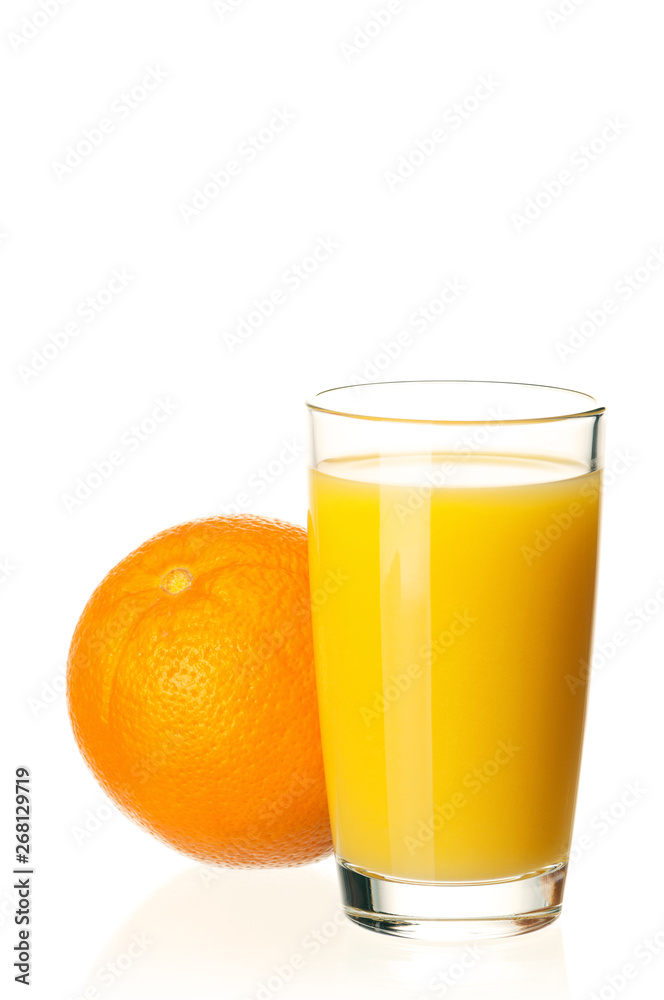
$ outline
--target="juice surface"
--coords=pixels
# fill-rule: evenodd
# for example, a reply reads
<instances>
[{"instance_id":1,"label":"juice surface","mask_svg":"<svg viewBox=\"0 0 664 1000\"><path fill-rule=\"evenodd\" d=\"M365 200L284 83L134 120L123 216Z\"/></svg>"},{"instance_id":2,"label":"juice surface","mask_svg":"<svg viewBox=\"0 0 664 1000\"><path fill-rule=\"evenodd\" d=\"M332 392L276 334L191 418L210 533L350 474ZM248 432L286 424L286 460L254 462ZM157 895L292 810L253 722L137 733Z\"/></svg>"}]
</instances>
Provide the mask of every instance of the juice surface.
<instances>
[{"instance_id":1,"label":"juice surface","mask_svg":"<svg viewBox=\"0 0 664 1000\"><path fill-rule=\"evenodd\" d=\"M572 463L490 456L426 455L371 457L323 462L311 473L309 535L315 655L327 787L336 856L374 873L421 881L483 881L525 874L565 860L569 851L584 722L586 685L575 683L590 655L596 565L600 476Z\"/></svg>"}]
</instances>

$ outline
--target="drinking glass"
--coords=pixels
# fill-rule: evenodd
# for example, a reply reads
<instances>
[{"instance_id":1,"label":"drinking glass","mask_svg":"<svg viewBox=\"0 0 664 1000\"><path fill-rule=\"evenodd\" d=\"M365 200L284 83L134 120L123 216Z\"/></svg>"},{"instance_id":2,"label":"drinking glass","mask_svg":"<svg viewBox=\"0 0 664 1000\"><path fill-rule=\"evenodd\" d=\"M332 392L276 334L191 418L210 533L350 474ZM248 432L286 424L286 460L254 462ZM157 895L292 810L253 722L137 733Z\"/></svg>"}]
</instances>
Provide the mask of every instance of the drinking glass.
<instances>
[{"instance_id":1,"label":"drinking glass","mask_svg":"<svg viewBox=\"0 0 664 1000\"><path fill-rule=\"evenodd\" d=\"M326 390L308 400L310 435L309 551L315 658L323 753L333 839L345 912L358 924L404 937L452 939L522 933L550 923L561 911L581 757L593 620L605 410L584 393L545 386L492 382L424 381L365 384Z\"/></svg>"}]
</instances>

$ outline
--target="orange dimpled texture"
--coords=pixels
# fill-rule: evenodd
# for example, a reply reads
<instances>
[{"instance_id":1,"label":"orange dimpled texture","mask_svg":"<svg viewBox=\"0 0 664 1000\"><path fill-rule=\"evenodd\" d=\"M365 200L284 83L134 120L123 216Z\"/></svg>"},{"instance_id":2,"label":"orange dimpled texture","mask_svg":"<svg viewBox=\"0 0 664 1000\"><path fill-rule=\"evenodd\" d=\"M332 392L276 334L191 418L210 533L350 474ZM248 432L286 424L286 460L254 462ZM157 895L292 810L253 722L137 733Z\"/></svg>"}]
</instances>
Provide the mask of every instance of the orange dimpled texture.
<instances>
[{"instance_id":1,"label":"orange dimpled texture","mask_svg":"<svg viewBox=\"0 0 664 1000\"><path fill-rule=\"evenodd\" d=\"M331 850L313 667L306 533L303 529L283 522L248 516L208 518L180 525L156 535L120 562L95 590L76 627L68 660L68 698L72 724L81 753L106 791L127 814L169 844L203 862L242 866L297 865L317 860Z\"/></svg>"}]
</instances>

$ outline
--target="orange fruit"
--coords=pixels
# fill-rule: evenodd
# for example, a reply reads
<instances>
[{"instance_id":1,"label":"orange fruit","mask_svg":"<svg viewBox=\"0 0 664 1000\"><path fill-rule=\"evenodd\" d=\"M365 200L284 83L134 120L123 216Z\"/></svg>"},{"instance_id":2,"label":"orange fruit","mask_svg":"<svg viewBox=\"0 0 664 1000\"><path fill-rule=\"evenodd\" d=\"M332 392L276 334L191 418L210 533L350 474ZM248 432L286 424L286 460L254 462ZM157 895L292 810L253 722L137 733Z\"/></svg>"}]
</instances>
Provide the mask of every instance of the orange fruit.
<instances>
[{"instance_id":1,"label":"orange fruit","mask_svg":"<svg viewBox=\"0 0 664 1000\"><path fill-rule=\"evenodd\" d=\"M68 702L74 734L84 758L107 793L133 819L172 846L203 862L242 866L298 865L316 860L331 851L331 840L324 782L313 664L306 531L284 522L245 515L209 518L183 524L157 534L121 561L96 588L76 627L68 659Z\"/></svg>"}]
</instances>

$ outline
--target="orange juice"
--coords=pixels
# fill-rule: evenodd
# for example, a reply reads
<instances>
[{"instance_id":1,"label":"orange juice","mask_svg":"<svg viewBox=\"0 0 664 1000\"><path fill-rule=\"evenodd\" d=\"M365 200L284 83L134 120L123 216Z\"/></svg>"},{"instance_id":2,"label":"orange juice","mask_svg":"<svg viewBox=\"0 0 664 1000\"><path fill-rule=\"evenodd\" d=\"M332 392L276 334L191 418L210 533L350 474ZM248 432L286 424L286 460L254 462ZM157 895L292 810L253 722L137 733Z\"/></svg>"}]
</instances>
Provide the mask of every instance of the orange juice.
<instances>
[{"instance_id":1,"label":"orange juice","mask_svg":"<svg viewBox=\"0 0 664 1000\"><path fill-rule=\"evenodd\" d=\"M373 873L420 881L488 881L522 875L567 860L580 762L586 685L570 686L565 677L577 675L590 656L601 475L572 462L490 456L410 455L323 461L311 474L310 559L316 669L328 798L337 858Z\"/></svg>"}]
</instances>

